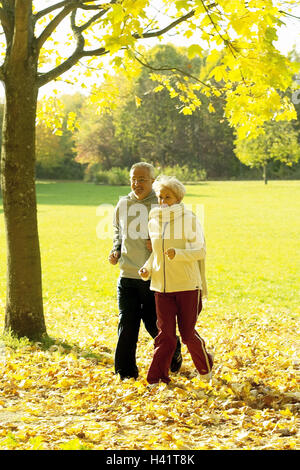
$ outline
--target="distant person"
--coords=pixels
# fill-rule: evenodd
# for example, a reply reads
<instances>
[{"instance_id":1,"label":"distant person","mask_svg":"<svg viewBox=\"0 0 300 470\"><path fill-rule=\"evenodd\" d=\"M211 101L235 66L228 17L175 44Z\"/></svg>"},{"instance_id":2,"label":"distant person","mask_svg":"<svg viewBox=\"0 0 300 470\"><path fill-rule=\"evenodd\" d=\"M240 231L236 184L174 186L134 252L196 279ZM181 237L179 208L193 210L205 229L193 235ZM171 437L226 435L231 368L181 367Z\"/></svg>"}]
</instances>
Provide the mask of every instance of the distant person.
<instances>
[{"instance_id":1,"label":"distant person","mask_svg":"<svg viewBox=\"0 0 300 470\"><path fill-rule=\"evenodd\" d=\"M138 271L148 258L150 253L148 230L148 217L151 207L157 204L157 198L151 186L154 180L154 167L147 163L141 162L132 166L130 173L132 191L127 196L120 198L115 210L113 223L114 229L113 247L108 259L111 264L119 263L120 271L117 287L117 295L119 311L118 338L115 354L115 372L122 379L138 377L138 370L136 362L136 351L141 319L146 329L154 339L158 333L154 294L150 289L150 281L145 283L139 276ZM170 370L174 373L180 369L182 361L180 342L177 338Z\"/></svg>"},{"instance_id":2,"label":"distant person","mask_svg":"<svg viewBox=\"0 0 300 470\"><path fill-rule=\"evenodd\" d=\"M147 381L151 384L161 382L170 383L169 370L172 356L175 350L177 342L176 335L176 318L182 341L187 347L196 368L204 381L211 379L211 372L213 364L213 356L207 352L204 341L199 335L195 329L197 318L202 308L202 295L206 297L206 285L204 265L206 250L204 235L199 221L193 213L185 207L182 202L185 192L183 184L174 177L160 176L153 185L160 206L152 209L149 215L149 232L153 250L149 258L139 271L140 276L145 280L151 279L150 289L155 291L155 296L159 333L155 340L155 346L154 355L147 376Z\"/></svg>"}]
</instances>

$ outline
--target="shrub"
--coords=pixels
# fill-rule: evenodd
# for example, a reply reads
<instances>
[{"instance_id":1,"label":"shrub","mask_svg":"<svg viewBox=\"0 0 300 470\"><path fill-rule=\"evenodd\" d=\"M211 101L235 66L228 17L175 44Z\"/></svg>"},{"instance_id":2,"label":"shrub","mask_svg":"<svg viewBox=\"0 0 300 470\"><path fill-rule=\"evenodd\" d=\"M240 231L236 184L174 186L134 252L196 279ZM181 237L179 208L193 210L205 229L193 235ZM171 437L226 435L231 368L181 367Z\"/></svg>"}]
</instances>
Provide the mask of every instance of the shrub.
<instances>
[{"instance_id":1,"label":"shrub","mask_svg":"<svg viewBox=\"0 0 300 470\"><path fill-rule=\"evenodd\" d=\"M112 169L107 172L108 178L108 184L113 185L129 185L129 178L130 180L129 170L125 168L120 168L116 167L114 168L110 168Z\"/></svg>"},{"instance_id":2,"label":"shrub","mask_svg":"<svg viewBox=\"0 0 300 470\"><path fill-rule=\"evenodd\" d=\"M97 184L120 185L129 185L129 170L125 168L114 167L109 170L105 170L97 168L95 164L95 168L92 168L89 173L89 177L88 182L94 182Z\"/></svg>"},{"instance_id":3,"label":"shrub","mask_svg":"<svg viewBox=\"0 0 300 470\"><path fill-rule=\"evenodd\" d=\"M91 163L85 168L84 175L84 181L87 182L92 182L96 183L97 175L97 174L101 169L101 164L97 163Z\"/></svg>"},{"instance_id":4,"label":"shrub","mask_svg":"<svg viewBox=\"0 0 300 470\"><path fill-rule=\"evenodd\" d=\"M206 178L206 173L205 169L200 169L190 168L186 165L182 166L178 165L171 167L170 166L162 168L156 168L156 177L161 173L169 176L173 176L183 182L193 182L204 181Z\"/></svg>"},{"instance_id":5,"label":"shrub","mask_svg":"<svg viewBox=\"0 0 300 470\"><path fill-rule=\"evenodd\" d=\"M96 183L97 184L109 184L109 181L108 172L103 170L98 170L92 177L92 181Z\"/></svg>"},{"instance_id":6,"label":"shrub","mask_svg":"<svg viewBox=\"0 0 300 470\"><path fill-rule=\"evenodd\" d=\"M126 168L114 167L109 170L103 170L99 164L93 164L88 167L85 174L85 182L93 182L97 184L116 185L129 185L130 176L129 173L130 170ZM155 170L155 175L157 176L161 173L171 176L174 176L183 182L193 182L204 181L206 178L206 171L202 169L189 168L187 165L183 166L176 165L172 167L168 166L163 168L157 167Z\"/></svg>"}]
</instances>

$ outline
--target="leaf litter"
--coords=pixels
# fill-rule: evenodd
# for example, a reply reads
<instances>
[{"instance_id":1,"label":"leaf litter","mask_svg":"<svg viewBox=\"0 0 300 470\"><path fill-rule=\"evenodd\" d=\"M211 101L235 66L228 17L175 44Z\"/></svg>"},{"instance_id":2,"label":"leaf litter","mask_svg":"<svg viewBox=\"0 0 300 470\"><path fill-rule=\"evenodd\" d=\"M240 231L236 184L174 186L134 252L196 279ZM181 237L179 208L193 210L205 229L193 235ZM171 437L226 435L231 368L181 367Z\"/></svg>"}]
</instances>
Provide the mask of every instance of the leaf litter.
<instances>
[{"instance_id":1,"label":"leaf litter","mask_svg":"<svg viewBox=\"0 0 300 470\"><path fill-rule=\"evenodd\" d=\"M197 327L216 354L212 383L204 383L197 374L185 346L183 346L183 365L178 374L171 374L172 382L168 385L162 383L152 386L147 385L146 376L153 352L153 341L141 327L137 358L140 373L138 380L130 379L121 381L114 374L113 361L117 319L112 320L109 308L105 316L101 312L101 334L95 338L91 324L99 325L100 320L95 313L92 322L83 317L83 325L77 325L77 332L68 326L68 321L60 330L65 336L46 348L40 343L27 343L21 347L3 346L0 364L0 449L80 449L145 449L190 450L211 449L278 449L291 450L299 448L298 426L300 405L299 378L299 362L296 342L297 320L290 312L259 312L242 315L220 309L216 315L209 306L203 313ZM47 312L55 333L56 320ZM81 318L80 313L72 312L77 319Z\"/></svg>"}]
</instances>

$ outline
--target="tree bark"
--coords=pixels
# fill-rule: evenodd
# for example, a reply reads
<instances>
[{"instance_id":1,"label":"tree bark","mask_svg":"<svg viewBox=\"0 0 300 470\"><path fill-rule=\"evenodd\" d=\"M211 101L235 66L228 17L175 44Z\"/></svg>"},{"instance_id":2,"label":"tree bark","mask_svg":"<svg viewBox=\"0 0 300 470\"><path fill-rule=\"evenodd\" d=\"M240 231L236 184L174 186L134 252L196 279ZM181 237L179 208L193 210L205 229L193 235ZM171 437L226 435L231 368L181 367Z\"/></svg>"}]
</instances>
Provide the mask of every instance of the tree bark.
<instances>
[{"instance_id":1,"label":"tree bark","mask_svg":"<svg viewBox=\"0 0 300 470\"><path fill-rule=\"evenodd\" d=\"M1 167L1 178L7 249L7 286L6 297L5 330L19 337L25 336L32 340L40 339L46 332L43 310L42 293L42 282L40 252L37 221L37 211L35 185L35 123L38 89L36 83L36 74L37 66L34 53L34 44L30 35L30 2L19 0L19 5L15 12L15 32L11 46L10 53L6 60L4 68L5 102Z\"/></svg>"},{"instance_id":2,"label":"tree bark","mask_svg":"<svg viewBox=\"0 0 300 470\"><path fill-rule=\"evenodd\" d=\"M40 252L38 234L35 183L35 120L37 97L37 91L30 80L22 80L15 78L6 81L6 98L3 131L2 176L2 188L7 248L7 291L5 325L5 330L10 330L19 337L26 336L30 339L39 339L46 332L43 311Z\"/></svg>"}]
</instances>

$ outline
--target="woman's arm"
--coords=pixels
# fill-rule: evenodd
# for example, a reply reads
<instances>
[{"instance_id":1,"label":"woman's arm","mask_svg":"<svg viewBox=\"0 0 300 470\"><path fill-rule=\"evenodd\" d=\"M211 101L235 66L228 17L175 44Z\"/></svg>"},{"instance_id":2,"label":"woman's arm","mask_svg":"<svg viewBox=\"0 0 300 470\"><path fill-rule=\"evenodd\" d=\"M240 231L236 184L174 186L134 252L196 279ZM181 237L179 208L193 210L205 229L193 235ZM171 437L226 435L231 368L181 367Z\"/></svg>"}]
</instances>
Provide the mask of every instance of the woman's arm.
<instances>
[{"instance_id":1,"label":"woman's arm","mask_svg":"<svg viewBox=\"0 0 300 470\"><path fill-rule=\"evenodd\" d=\"M167 251L172 250L175 252L173 258L169 256L169 260L174 258L178 261L184 261L189 262L194 261L201 260L205 259L206 253L206 248L204 234L200 223L196 217L194 216L189 223L185 224L185 230L186 248L171 248Z\"/></svg>"}]
</instances>

